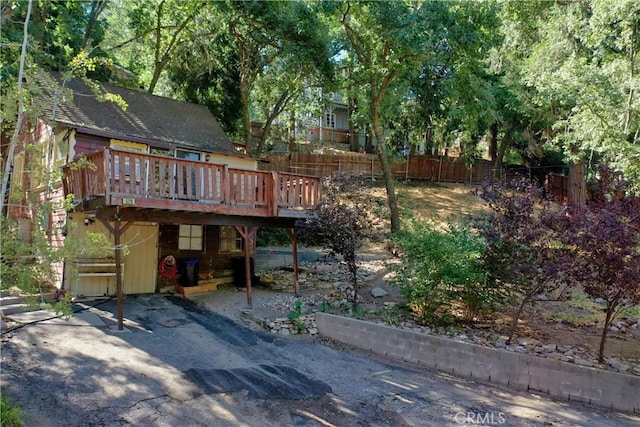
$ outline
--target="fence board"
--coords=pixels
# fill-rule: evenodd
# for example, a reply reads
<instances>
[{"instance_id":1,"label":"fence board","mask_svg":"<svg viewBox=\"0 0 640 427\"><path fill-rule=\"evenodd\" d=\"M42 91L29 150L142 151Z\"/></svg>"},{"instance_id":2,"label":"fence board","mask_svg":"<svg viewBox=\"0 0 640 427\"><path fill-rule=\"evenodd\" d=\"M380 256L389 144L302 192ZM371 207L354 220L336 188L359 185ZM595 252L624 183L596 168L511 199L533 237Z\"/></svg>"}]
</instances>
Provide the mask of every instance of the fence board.
<instances>
[{"instance_id":1,"label":"fence board","mask_svg":"<svg viewBox=\"0 0 640 427\"><path fill-rule=\"evenodd\" d=\"M267 157L267 161L260 164L260 170L279 172L295 173L319 177L328 177L335 173L344 173L361 174L378 178L382 176L382 171L378 160L375 155L362 154L354 155L291 153L288 157L276 156ZM464 162L453 158L416 155L392 164L392 174L397 179L427 180L433 182L453 182L480 183L489 178L492 172L492 164L488 161L480 161L470 169Z\"/></svg>"}]
</instances>

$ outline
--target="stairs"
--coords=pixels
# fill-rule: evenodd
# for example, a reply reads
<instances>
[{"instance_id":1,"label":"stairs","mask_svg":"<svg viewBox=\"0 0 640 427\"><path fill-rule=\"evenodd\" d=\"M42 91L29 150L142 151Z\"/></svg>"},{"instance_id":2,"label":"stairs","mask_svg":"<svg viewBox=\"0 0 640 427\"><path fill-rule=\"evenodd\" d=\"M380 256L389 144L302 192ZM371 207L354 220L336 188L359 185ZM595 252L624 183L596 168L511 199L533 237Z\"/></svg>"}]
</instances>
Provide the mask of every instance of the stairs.
<instances>
[{"instance_id":1,"label":"stairs","mask_svg":"<svg viewBox=\"0 0 640 427\"><path fill-rule=\"evenodd\" d=\"M3 290L0 293L0 317L9 317L13 314L40 310L40 308L36 306L30 306L24 302L29 297L24 295L18 296L12 296L10 292L11 291ZM43 296L45 301L50 302L55 301L55 293L45 293Z\"/></svg>"}]
</instances>

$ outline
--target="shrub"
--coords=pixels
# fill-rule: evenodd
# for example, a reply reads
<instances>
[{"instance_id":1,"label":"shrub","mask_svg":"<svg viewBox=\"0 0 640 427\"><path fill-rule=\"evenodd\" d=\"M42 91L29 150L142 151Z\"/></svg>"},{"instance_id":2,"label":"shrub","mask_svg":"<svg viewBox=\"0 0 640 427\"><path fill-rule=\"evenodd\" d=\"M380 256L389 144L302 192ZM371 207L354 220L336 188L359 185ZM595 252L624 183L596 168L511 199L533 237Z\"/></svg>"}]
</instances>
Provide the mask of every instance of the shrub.
<instances>
[{"instance_id":1,"label":"shrub","mask_svg":"<svg viewBox=\"0 0 640 427\"><path fill-rule=\"evenodd\" d=\"M280 246L291 246L291 239L285 230L281 228L260 228L257 233L257 247Z\"/></svg>"},{"instance_id":2,"label":"shrub","mask_svg":"<svg viewBox=\"0 0 640 427\"><path fill-rule=\"evenodd\" d=\"M405 231L395 236L394 240L401 247L406 263L399 269L395 282L400 285L407 304L423 323L448 323L454 321L461 304L464 310L463 317L465 321L471 321L480 313L491 311L495 303L501 299L501 290L490 281L482 263L484 241L468 227L460 224L450 225L446 230L439 229L434 223L413 221Z\"/></svg>"}]
</instances>

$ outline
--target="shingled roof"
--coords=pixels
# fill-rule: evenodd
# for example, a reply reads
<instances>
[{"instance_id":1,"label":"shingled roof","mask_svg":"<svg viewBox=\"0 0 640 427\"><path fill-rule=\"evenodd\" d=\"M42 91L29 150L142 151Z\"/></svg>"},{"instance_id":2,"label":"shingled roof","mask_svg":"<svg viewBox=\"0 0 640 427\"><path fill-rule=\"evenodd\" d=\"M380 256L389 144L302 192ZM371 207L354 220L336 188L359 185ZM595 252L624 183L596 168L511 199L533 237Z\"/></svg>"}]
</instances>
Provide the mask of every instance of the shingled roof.
<instances>
[{"instance_id":1,"label":"shingled roof","mask_svg":"<svg viewBox=\"0 0 640 427\"><path fill-rule=\"evenodd\" d=\"M142 91L118 87L100 82L96 82L101 91L118 95L128 104L127 110L123 109L113 102L98 100L95 92L80 78L67 81L64 87L73 91L73 98L70 102L60 103L53 119L57 122L88 131L93 131L113 138L143 142L158 146L175 146L219 153L238 154L230 140L207 108L203 106L149 94Z\"/></svg>"}]
</instances>

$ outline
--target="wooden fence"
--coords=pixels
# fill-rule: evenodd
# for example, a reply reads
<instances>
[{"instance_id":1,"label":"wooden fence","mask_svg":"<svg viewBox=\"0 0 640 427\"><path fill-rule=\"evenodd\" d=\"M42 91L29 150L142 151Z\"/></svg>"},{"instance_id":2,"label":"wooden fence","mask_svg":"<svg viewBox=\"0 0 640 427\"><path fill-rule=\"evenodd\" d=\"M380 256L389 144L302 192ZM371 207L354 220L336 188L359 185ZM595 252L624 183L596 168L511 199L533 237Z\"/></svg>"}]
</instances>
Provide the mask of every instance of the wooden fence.
<instances>
[{"instance_id":1,"label":"wooden fence","mask_svg":"<svg viewBox=\"0 0 640 427\"><path fill-rule=\"evenodd\" d=\"M293 153L285 157L276 156L268 157L266 162L261 163L260 170L295 173L319 177L326 177L336 173L348 173L368 175L374 178L379 178L383 175L377 156L365 154L352 154L338 155ZM402 159L392 164L393 176L397 179L425 180L435 182L481 183L492 175L492 163L487 161L481 161L470 167L458 159L441 156L437 157L420 155L410 156L406 159Z\"/></svg>"},{"instance_id":2,"label":"wooden fence","mask_svg":"<svg viewBox=\"0 0 640 427\"><path fill-rule=\"evenodd\" d=\"M553 173L551 173L546 175L545 187L547 191L551 192L555 201L559 203L564 202L568 200L568 178L569 177Z\"/></svg>"}]
</instances>

